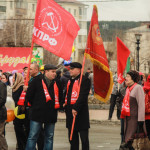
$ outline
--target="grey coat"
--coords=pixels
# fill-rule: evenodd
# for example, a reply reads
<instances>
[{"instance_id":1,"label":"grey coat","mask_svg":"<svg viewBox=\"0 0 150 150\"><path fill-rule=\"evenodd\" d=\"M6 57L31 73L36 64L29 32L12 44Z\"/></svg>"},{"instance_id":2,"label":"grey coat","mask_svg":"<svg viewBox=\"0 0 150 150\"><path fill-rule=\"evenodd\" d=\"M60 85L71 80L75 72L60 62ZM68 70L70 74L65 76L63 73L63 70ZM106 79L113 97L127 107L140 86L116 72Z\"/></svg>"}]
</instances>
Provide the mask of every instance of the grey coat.
<instances>
[{"instance_id":1,"label":"grey coat","mask_svg":"<svg viewBox=\"0 0 150 150\"><path fill-rule=\"evenodd\" d=\"M145 99L144 92L142 86L141 87L138 83L133 89L130 94L130 116L127 116L125 119L125 142L132 141L134 138L134 136L137 130L137 126L139 121L145 121Z\"/></svg>"},{"instance_id":2,"label":"grey coat","mask_svg":"<svg viewBox=\"0 0 150 150\"><path fill-rule=\"evenodd\" d=\"M6 101L7 93L7 89L5 84L1 81L0 82L0 123L5 121L7 118L7 113L5 105Z\"/></svg>"}]
</instances>

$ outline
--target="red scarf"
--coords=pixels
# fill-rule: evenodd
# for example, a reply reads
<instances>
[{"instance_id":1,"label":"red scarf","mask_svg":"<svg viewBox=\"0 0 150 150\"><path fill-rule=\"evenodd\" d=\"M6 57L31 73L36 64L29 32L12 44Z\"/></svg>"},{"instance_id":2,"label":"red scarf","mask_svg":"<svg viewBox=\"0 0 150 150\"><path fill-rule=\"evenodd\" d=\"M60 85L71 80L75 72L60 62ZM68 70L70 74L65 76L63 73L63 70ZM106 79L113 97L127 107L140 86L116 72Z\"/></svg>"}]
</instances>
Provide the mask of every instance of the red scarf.
<instances>
[{"instance_id":1,"label":"red scarf","mask_svg":"<svg viewBox=\"0 0 150 150\"><path fill-rule=\"evenodd\" d=\"M46 98L46 102L49 102L47 101L51 100L51 98L46 85L42 79L43 90L44 88L44 93Z\"/></svg>"},{"instance_id":2,"label":"red scarf","mask_svg":"<svg viewBox=\"0 0 150 150\"><path fill-rule=\"evenodd\" d=\"M121 117L121 118L125 118L125 116L130 116L130 93L137 83L134 83L131 87L127 87L126 92L126 94L123 100L122 106Z\"/></svg>"},{"instance_id":3,"label":"red scarf","mask_svg":"<svg viewBox=\"0 0 150 150\"><path fill-rule=\"evenodd\" d=\"M55 109L56 109L60 108L59 99L59 90L57 86L56 81L54 84L54 88L55 102ZM50 100L52 100L49 93L46 85L42 79L42 83L45 95L46 99L46 103L47 102Z\"/></svg>"},{"instance_id":4,"label":"red scarf","mask_svg":"<svg viewBox=\"0 0 150 150\"><path fill-rule=\"evenodd\" d=\"M79 80L75 80L74 84L73 85L72 91L70 104L73 104L71 105L75 104L78 98L79 94L78 92L79 88ZM67 91L65 101L66 106L67 104L67 96L70 84L71 83L69 79L67 86Z\"/></svg>"}]
</instances>

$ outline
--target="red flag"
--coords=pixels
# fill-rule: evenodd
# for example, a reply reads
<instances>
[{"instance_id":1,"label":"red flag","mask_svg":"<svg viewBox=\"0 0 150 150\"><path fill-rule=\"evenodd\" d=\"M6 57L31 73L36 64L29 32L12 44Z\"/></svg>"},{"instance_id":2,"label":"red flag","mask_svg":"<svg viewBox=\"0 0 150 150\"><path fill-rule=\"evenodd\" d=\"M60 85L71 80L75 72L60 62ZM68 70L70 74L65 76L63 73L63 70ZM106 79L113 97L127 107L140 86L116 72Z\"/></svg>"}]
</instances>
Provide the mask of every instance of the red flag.
<instances>
[{"instance_id":1,"label":"red flag","mask_svg":"<svg viewBox=\"0 0 150 150\"><path fill-rule=\"evenodd\" d=\"M130 54L130 51L129 50L121 40L117 37L117 69L118 79L118 83L120 83L120 84L124 81L123 74L124 71L126 66L127 60Z\"/></svg>"},{"instance_id":2,"label":"red flag","mask_svg":"<svg viewBox=\"0 0 150 150\"><path fill-rule=\"evenodd\" d=\"M38 0L37 5L35 20L33 35L33 42L45 48L45 49L66 60L69 60L72 52L72 48L74 40L76 37L79 29L80 29L73 16L59 5L53 0Z\"/></svg>"},{"instance_id":3,"label":"red flag","mask_svg":"<svg viewBox=\"0 0 150 150\"><path fill-rule=\"evenodd\" d=\"M104 47L103 42L98 24L98 15L97 8L95 5L93 8L93 13L89 30L88 38L87 43L87 48L85 52L86 57L90 58L93 63L94 79L94 89L95 93L94 94L96 97L98 99L104 102L105 102L108 100L112 90L113 82L112 74L110 70L109 69L108 61L106 55Z\"/></svg>"}]
</instances>

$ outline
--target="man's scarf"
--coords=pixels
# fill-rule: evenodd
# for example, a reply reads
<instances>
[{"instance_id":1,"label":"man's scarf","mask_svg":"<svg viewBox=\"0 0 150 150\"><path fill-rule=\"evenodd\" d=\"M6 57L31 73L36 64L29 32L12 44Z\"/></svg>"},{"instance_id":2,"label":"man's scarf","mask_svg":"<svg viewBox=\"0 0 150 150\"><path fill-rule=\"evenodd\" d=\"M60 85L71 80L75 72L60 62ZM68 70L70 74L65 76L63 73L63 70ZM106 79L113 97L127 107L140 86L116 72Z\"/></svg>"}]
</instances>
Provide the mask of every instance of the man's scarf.
<instances>
[{"instance_id":1,"label":"man's scarf","mask_svg":"<svg viewBox=\"0 0 150 150\"><path fill-rule=\"evenodd\" d=\"M46 98L46 102L49 102L47 101L51 100L51 98L46 85L42 79L43 90L44 88L44 93Z\"/></svg>"}]
</instances>

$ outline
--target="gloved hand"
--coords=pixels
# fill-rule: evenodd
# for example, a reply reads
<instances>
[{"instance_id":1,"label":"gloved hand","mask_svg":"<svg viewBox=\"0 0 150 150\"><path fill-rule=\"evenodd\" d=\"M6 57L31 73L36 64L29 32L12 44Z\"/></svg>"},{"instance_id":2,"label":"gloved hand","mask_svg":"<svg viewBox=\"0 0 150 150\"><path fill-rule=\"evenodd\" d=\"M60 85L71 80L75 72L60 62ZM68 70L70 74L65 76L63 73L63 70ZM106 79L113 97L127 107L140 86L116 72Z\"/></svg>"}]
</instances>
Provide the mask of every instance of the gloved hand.
<instances>
[{"instance_id":1,"label":"gloved hand","mask_svg":"<svg viewBox=\"0 0 150 150\"><path fill-rule=\"evenodd\" d=\"M137 129L137 133L142 133L143 131L143 129L144 121L139 121L138 124Z\"/></svg>"}]
</instances>

